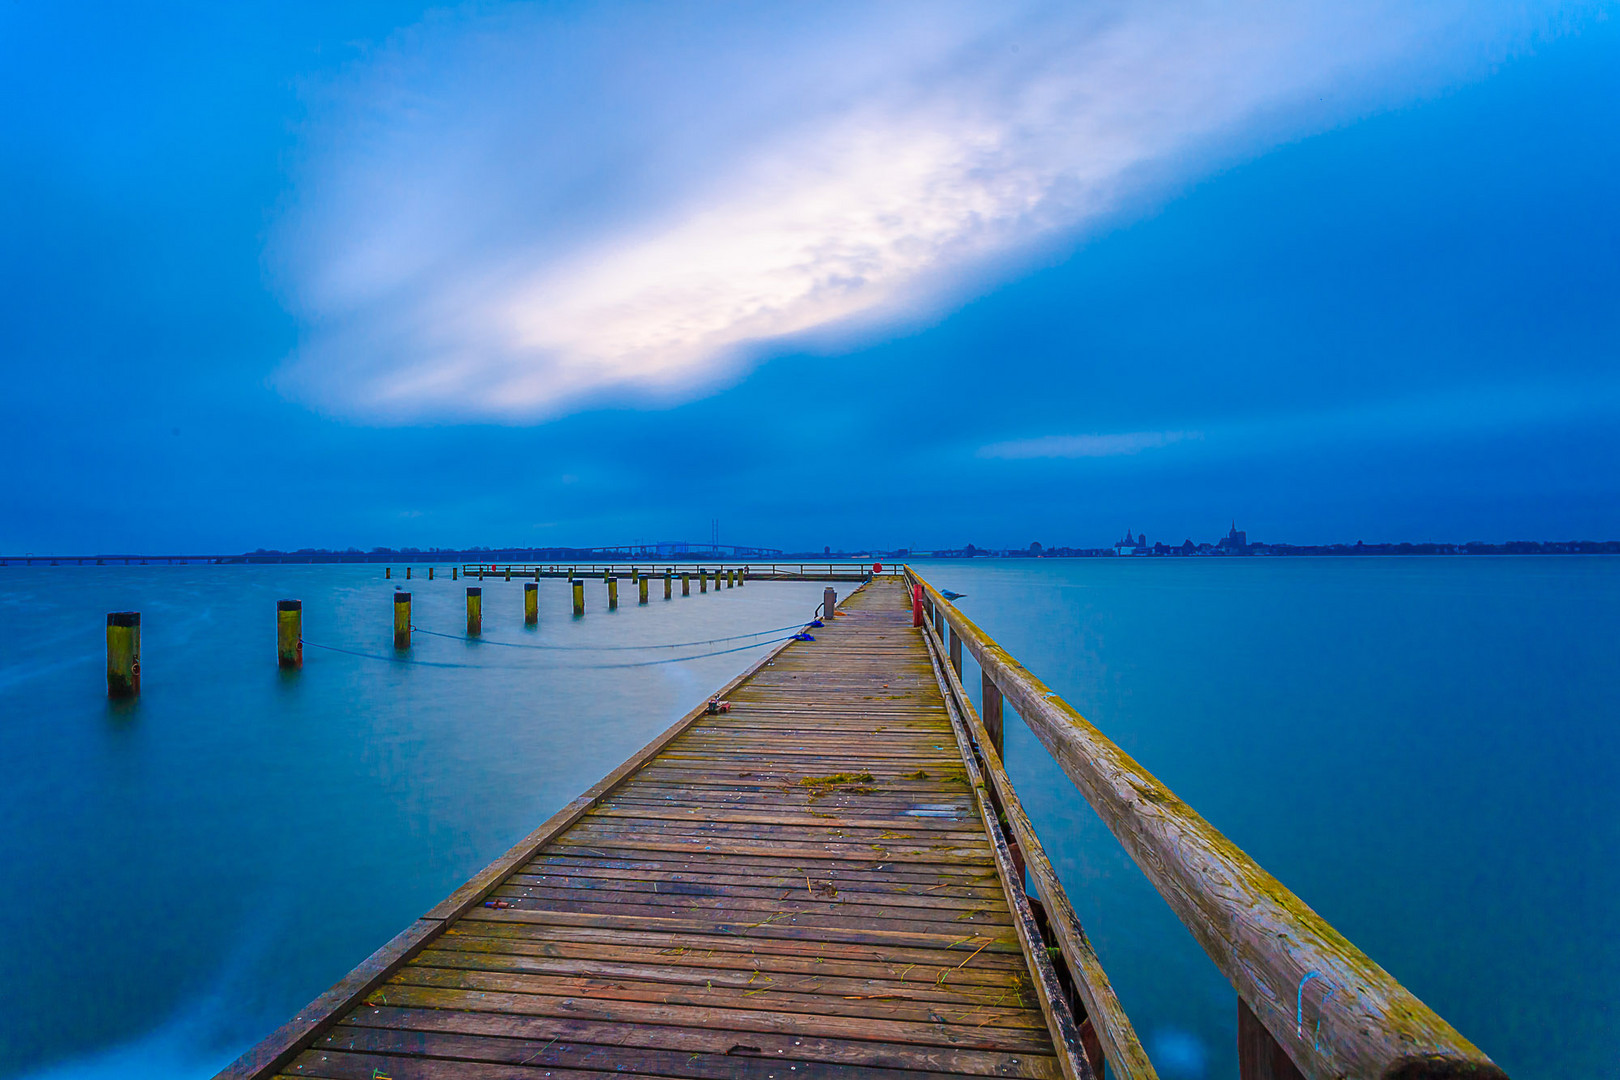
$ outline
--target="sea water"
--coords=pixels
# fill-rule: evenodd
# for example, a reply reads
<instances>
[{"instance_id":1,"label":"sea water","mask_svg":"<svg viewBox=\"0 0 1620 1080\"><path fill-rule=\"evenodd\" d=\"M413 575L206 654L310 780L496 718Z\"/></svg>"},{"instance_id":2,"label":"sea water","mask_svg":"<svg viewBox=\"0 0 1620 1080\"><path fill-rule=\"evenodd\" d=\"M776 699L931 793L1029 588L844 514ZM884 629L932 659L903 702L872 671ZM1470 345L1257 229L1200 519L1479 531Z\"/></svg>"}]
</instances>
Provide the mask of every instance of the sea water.
<instances>
[{"instance_id":1,"label":"sea water","mask_svg":"<svg viewBox=\"0 0 1620 1080\"><path fill-rule=\"evenodd\" d=\"M1604 557L1398 558L1307 558L977 560L918 566L936 586L964 593L956 605L1151 772L1517 1079L1620 1076L1620 922L1620 559ZM1009 772L1154 1063L1163 1077L1236 1077L1234 991L1010 708L1005 735ZM965 682L976 696L980 676L969 660Z\"/></svg>"},{"instance_id":2,"label":"sea water","mask_svg":"<svg viewBox=\"0 0 1620 1080\"><path fill-rule=\"evenodd\" d=\"M383 580L376 566L0 568L0 901L10 916L0 956L5 972L0 1077L209 1076L752 660L779 634L668 649L659 646L779 629L809 617L824 585L765 582L664 603L660 581L643 608L626 581L613 614L600 581L587 582L588 616L572 619L565 582L541 582L541 626L522 628L522 582L484 581L484 642L467 642L462 582ZM965 593L957 604L1155 774L1519 1079L1613 1074L1620 939L1611 920L1619 875L1620 560L1599 558L975 560L918 564L935 585ZM1165 1079L1235 1076L1235 1001L1228 984L1009 709L1008 767L1132 1018ZM143 696L130 704L104 698L104 613L143 611ZM302 672L276 669L273 600L303 599L307 650ZM392 591L413 592L417 634L408 663L391 658Z\"/></svg>"}]
</instances>

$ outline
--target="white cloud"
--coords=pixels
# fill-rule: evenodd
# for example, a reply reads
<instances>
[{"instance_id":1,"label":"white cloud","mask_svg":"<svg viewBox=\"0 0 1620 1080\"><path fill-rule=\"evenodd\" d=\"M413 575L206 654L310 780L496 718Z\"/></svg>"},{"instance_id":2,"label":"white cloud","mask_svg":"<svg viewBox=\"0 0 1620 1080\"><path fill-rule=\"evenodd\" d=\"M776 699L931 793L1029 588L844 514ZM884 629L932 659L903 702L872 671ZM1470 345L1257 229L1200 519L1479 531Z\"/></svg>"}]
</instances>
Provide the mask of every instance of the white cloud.
<instances>
[{"instance_id":1,"label":"white cloud","mask_svg":"<svg viewBox=\"0 0 1620 1080\"><path fill-rule=\"evenodd\" d=\"M1236 156L1478 73L1545 21L1519 6L1489 16L1471 3L1186 3L1151 4L897 5L764 9L590 7L566 16L525 9L436 18L401 35L317 102L292 205L276 236L273 261L306 333L279 381L287 391L330 410L378 420L542 418L599 402L637 404L686 398L731 377L762 349L798 335L919 317L993 273L998 260L1085 227Z\"/></svg>"},{"instance_id":2,"label":"white cloud","mask_svg":"<svg viewBox=\"0 0 1620 1080\"><path fill-rule=\"evenodd\" d=\"M1147 449L1161 448L1187 439L1201 439L1203 433L1182 431L1150 431L1112 434L1058 435L1002 442L983 446L976 455L983 458L1018 460L1046 458L1091 458L1133 455Z\"/></svg>"}]
</instances>

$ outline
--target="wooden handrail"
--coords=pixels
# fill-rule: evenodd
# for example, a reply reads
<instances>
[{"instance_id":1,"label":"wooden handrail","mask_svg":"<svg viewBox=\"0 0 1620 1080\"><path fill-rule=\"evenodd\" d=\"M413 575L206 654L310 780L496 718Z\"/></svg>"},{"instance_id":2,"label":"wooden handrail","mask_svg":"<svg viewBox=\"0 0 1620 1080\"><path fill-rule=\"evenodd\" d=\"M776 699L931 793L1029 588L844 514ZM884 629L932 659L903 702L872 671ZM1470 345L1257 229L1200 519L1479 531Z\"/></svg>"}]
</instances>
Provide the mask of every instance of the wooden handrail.
<instances>
[{"instance_id":1,"label":"wooden handrail","mask_svg":"<svg viewBox=\"0 0 1620 1080\"><path fill-rule=\"evenodd\" d=\"M1505 1074L1485 1055L1097 729L907 566L904 572L977 661L983 673L1021 717L1238 992L1240 1001L1308 1080L1505 1080Z\"/></svg>"}]
</instances>

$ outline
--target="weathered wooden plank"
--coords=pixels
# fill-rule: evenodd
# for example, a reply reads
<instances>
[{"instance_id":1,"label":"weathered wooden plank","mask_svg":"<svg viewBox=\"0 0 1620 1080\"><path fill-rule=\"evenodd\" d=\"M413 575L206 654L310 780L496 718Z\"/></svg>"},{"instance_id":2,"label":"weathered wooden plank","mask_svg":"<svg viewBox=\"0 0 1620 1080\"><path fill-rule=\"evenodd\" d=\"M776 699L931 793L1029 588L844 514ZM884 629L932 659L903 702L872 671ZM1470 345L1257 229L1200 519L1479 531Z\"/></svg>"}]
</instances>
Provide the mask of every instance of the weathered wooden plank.
<instances>
[{"instance_id":1,"label":"weathered wooden plank","mask_svg":"<svg viewBox=\"0 0 1620 1080\"><path fill-rule=\"evenodd\" d=\"M549 1017L387 1006L360 1010L344 1026L481 1035L544 1043L554 1039L577 1044L665 1049L684 1054L717 1054L739 1067L760 1059L780 1070L784 1061L854 1065L880 1069L920 1067L944 1073L1028 1077L1038 1080L1054 1080L1059 1074L1053 1058L1035 1054L1012 1054L905 1044L651 1024L624 1024L566 1017Z\"/></svg>"},{"instance_id":2,"label":"weathered wooden plank","mask_svg":"<svg viewBox=\"0 0 1620 1080\"><path fill-rule=\"evenodd\" d=\"M1023 986L1028 982L1022 966L1005 963L1006 957L984 952L965 960L962 954L945 952L924 953L933 962L808 957L752 948L734 951L699 947L658 947L634 944L617 935L609 944L549 939L525 939L446 934L436 939L430 952L441 955L464 953L483 956L491 971L516 958L585 965L639 964L650 968L677 967L748 974L759 972L786 977L794 975L886 981L923 987L928 992L953 992L957 986Z\"/></svg>"},{"instance_id":3,"label":"weathered wooden plank","mask_svg":"<svg viewBox=\"0 0 1620 1080\"><path fill-rule=\"evenodd\" d=\"M321 1040L302 1074L314 1076L330 1066L316 1060L322 1051L370 1054L391 1054L527 1067L534 1069L598 1070L604 1073L715 1080L771 1080L784 1069L778 1060L767 1059L762 1050L733 1054L725 1051L693 1052L689 1050L631 1046L550 1039L544 1040L345 1025ZM791 1076L808 1080L870 1080L875 1074L860 1066L812 1061L794 1065ZM949 1074L897 1065L905 1057L896 1053L897 1064L883 1071L877 1080L937 1080ZM748 1045L745 1040L731 1046Z\"/></svg>"},{"instance_id":4,"label":"weathered wooden plank","mask_svg":"<svg viewBox=\"0 0 1620 1080\"><path fill-rule=\"evenodd\" d=\"M921 1022L869 1017L844 1017L766 1009L727 1008L612 999L598 995L565 996L392 984L373 993L374 1004L489 1012L523 1015L579 1017L621 1023L652 1023L688 1027L712 1026L727 1029L842 1038L1008 1052L1050 1053L1050 1040L1044 1029L980 1026L970 1023Z\"/></svg>"}]
</instances>

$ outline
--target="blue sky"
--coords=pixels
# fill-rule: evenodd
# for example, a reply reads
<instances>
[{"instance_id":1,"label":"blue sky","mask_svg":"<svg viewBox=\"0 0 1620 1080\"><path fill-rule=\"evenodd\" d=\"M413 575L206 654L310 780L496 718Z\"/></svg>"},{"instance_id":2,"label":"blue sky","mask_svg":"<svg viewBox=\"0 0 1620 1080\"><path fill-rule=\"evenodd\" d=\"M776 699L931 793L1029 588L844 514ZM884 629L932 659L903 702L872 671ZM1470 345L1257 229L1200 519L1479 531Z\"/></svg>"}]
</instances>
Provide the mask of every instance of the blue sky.
<instances>
[{"instance_id":1,"label":"blue sky","mask_svg":"<svg viewBox=\"0 0 1620 1080\"><path fill-rule=\"evenodd\" d=\"M0 14L0 275L0 415L13 447L0 493L0 549L13 552L610 543L703 536L719 517L724 541L794 548L1108 543L1128 526L1155 539L1213 538L1233 519L1268 541L1620 537L1620 23L1613 3L898 5L8 5Z\"/></svg>"}]
</instances>

